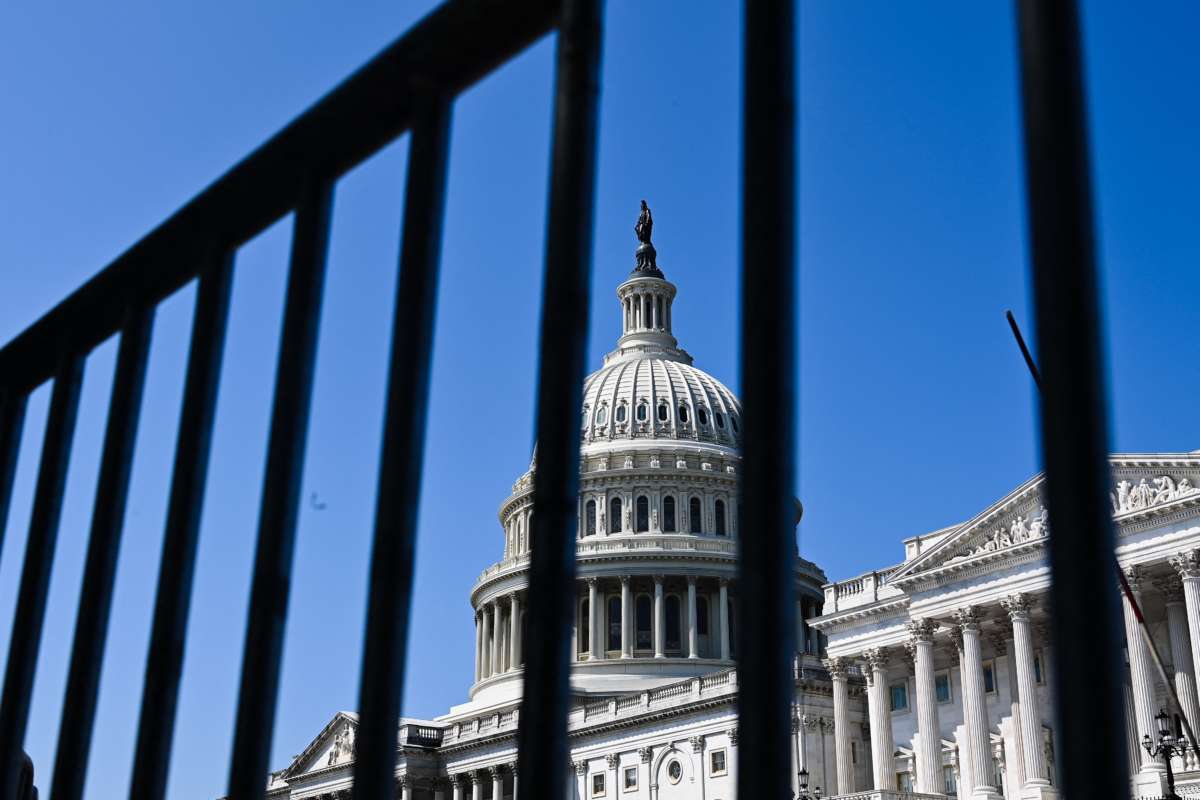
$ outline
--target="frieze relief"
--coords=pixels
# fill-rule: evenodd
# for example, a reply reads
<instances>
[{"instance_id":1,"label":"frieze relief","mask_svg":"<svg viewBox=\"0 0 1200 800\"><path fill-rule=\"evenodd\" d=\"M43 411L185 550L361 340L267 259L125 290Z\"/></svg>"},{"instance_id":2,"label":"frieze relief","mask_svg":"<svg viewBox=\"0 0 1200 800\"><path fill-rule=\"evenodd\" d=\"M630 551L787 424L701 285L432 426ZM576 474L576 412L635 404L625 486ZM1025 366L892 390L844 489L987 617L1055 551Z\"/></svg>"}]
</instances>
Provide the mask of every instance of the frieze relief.
<instances>
[{"instance_id":1,"label":"frieze relief","mask_svg":"<svg viewBox=\"0 0 1200 800\"><path fill-rule=\"evenodd\" d=\"M1019 513L995 527L981 538L973 538L959 549L957 553L943 563L949 564L987 553L1005 549L1012 546L1043 538L1049 534L1048 513L1044 506L1039 505L1036 511L1028 515Z\"/></svg>"},{"instance_id":2,"label":"frieze relief","mask_svg":"<svg viewBox=\"0 0 1200 800\"><path fill-rule=\"evenodd\" d=\"M1193 486L1190 480L1185 476L1177 481L1167 474L1148 481L1143 477L1136 486L1130 480L1122 480L1116 483L1116 490L1110 493L1114 514L1121 514L1141 510L1200 493L1200 487Z\"/></svg>"}]
</instances>

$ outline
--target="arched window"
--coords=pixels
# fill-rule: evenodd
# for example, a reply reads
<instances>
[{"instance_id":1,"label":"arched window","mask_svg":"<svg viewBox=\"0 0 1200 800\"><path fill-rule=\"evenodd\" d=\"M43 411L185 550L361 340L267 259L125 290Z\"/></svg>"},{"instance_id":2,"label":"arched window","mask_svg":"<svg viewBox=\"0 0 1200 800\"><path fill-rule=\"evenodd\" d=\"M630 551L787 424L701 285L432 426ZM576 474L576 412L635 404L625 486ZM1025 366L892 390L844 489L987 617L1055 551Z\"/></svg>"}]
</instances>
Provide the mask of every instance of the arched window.
<instances>
[{"instance_id":1,"label":"arched window","mask_svg":"<svg viewBox=\"0 0 1200 800\"><path fill-rule=\"evenodd\" d=\"M652 609L651 600L648 595L639 595L636 601L635 617L636 625L636 635L635 648L640 649L650 649L652 645Z\"/></svg>"},{"instance_id":2,"label":"arched window","mask_svg":"<svg viewBox=\"0 0 1200 800\"><path fill-rule=\"evenodd\" d=\"M616 422L620 423L626 421L626 406L623 404L617 406L615 413Z\"/></svg>"},{"instance_id":3,"label":"arched window","mask_svg":"<svg viewBox=\"0 0 1200 800\"><path fill-rule=\"evenodd\" d=\"M578 651L581 653L589 653L591 649L590 642L590 604L588 598L583 598L581 604L579 628L580 634L578 638Z\"/></svg>"},{"instance_id":4,"label":"arched window","mask_svg":"<svg viewBox=\"0 0 1200 800\"><path fill-rule=\"evenodd\" d=\"M678 595L667 595L665 606L665 649L679 651L681 647L681 616L680 611L681 605Z\"/></svg>"},{"instance_id":5,"label":"arched window","mask_svg":"<svg viewBox=\"0 0 1200 800\"><path fill-rule=\"evenodd\" d=\"M725 429L725 419L723 413L719 412L715 412L714 414L717 427L721 429Z\"/></svg>"},{"instance_id":6,"label":"arched window","mask_svg":"<svg viewBox=\"0 0 1200 800\"><path fill-rule=\"evenodd\" d=\"M668 496L663 499L663 532L676 532L676 517L675 498L672 496Z\"/></svg>"},{"instance_id":7,"label":"arched window","mask_svg":"<svg viewBox=\"0 0 1200 800\"><path fill-rule=\"evenodd\" d=\"M707 426L709 421L707 411L704 407L700 407L697 411L698 422L702 425Z\"/></svg>"},{"instance_id":8,"label":"arched window","mask_svg":"<svg viewBox=\"0 0 1200 800\"><path fill-rule=\"evenodd\" d=\"M689 518L689 529L691 533L700 533L702 529L702 519L701 502L698 497L692 497L689 502L689 508L688 512Z\"/></svg>"},{"instance_id":9,"label":"arched window","mask_svg":"<svg viewBox=\"0 0 1200 800\"><path fill-rule=\"evenodd\" d=\"M636 532L648 532L649 528L649 516L648 499L644 494L637 498L635 506L635 512L636 516L635 527Z\"/></svg>"},{"instance_id":10,"label":"arched window","mask_svg":"<svg viewBox=\"0 0 1200 800\"><path fill-rule=\"evenodd\" d=\"M585 536L591 536L596 534L596 504L594 500L588 500L585 507Z\"/></svg>"},{"instance_id":11,"label":"arched window","mask_svg":"<svg viewBox=\"0 0 1200 800\"><path fill-rule=\"evenodd\" d=\"M607 650L621 650L621 635L622 623L621 616L622 612L621 605L621 597L613 595L608 601L608 637Z\"/></svg>"},{"instance_id":12,"label":"arched window","mask_svg":"<svg viewBox=\"0 0 1200 800\"><path fill-rule=\"evenodd\" d=\"M680 422L685 424L689 421L688 409L686 405L681 403L678 409L678 414Z\"/></svg>"},{"instance_id":13,"label":"arched window","mask_svg":"<svg viewBox=\"0 0 1200 800\"><path fill-rule=\"evenodd\" d=\"M730 416L730 420L733 431L735 434L739 432L739 426L737 418L735 415L731 414Z\"/></svg>"},{"instance_id":14,"label":"arched window","mask_svg":"<svg viewBox=\"0 0 1200 800\"><path fill-rule=\"evenodd\" d=\"M657 417L660 422L666 422L668 417L668 406L664 403L658 405L657 410Z\"/></svg>"},{"instance_id":15,"label":"arched window","mask_svg":"<svg viewBox=\"0 0 1200 800\"><path fill-rule=\"evenodd\" d=\"M636 414L637 419L639 422L643 422L647 421L648 415L647 403L639 403L637 407Z\"/></svg>"},{"instance_id":16,"label":"arched window","mask_svg":"<svg viewBox=\"0 0 1200 800\"><path fill-rule=\"evenodd\" d=\"M715 525L717 535L727 535L726 507L724 501L719 499L715 501Z\"/></svg>"},{"instance_id":17,"label":"arched window","mask_svg":"<svg viewBox=\"0 0 1200 800\"><path fill-rule=\"evenodd\" d=\"M663 297L659 296L656 298L657 310L657 328L665 328L665 323L663 301Z\"/></svg>"},{"instance_id":18,"label":"arched window","mask_svg":"<svg viewBox=\"0 0 1200 800\"><path fill-rule=\"evenodd\" d=\"M709 607L708 598L700 594L697 598L697 634L705 636L709 634Z\"/></svg>"},{"instance_id":19,"label":"arched window","mask_svg":"<svg viewBox=\"0 0 1200 800\"><path fill-rule=\"evenodd\" d=\"M622 503L620 497L613 497L610 502L609 533L619 533L622 529Z\"/></svg>"},{"instance_id":20,"label":"arched window","mask_svg":"<svg viewBox=\"0 0 1200 800\"><path fill-rule=\"evenodd\" d=\"M597 426L602 426L606 423L607 417L607 406L602 406L597 410L595 421Z\"/></svg>"}]
</instances>

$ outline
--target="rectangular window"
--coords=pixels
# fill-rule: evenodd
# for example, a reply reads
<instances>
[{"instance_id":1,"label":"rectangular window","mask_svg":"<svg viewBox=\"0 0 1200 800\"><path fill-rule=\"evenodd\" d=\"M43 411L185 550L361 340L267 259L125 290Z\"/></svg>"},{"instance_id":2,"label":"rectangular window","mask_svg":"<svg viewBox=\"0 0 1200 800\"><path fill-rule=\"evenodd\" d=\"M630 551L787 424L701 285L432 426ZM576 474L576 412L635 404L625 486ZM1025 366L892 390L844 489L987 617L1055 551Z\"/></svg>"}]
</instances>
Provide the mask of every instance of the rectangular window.
<instances>
[{"instance_id":1,"label":"rectangular window","mask_svg":"<svg viewBox=\"0 0 1200 800\"><path fill-rule=\"evenodd\" d=\"M858 763L857 742L851 739L851 761L854 765Z\"/></svg>"},{"instance_id":2,"label":"rectangular window","mask_svg":"<svg viewBox=\"0 0 1200 800\"><path fill-rule=\"evenodd\" d=\"M605 773L596 773L591 776L591 793L592 797L603 797L605 794Z\"/></svg>"},{"instance_id":3,"label":"rectangular window","mask_svg":"<svg viewBox=\"0 0 1200 800\"><path fill-rule=\"evenodd\" d=\"M913 777L911 773L906 772L896 773L896 786L899 791L904 792L912 792L914 788L913 783Z\"/></svg>"},{"instance_id":4,"label":"rectangular window","mask_svg":"<svg viewBox=\"0 0 1200 800\"><path fill-rule=\"evenodd\" d=\"M635 766L625 767L623 774L623 787L624 791L633 791L637 789L638 783L638 768Z\"/></svg>"},{"instance_id":5,"label":"rectangular window","mask_svg":"<svg viewBox=\"0 0 1200 800\"><path fill-rule=\"evenodd\" d=\"M951 681L949 672L943 672L935 675L935 694L937 703L950 703L952 699Z\"/></svg>"},{"instance_id":6,"label":"rectangular window","mask_svg":"<svg viewBox=\"0 0 1200 800\"><path fill-rule=\"evenodd\" d=\"M954 770L953 766L948 765L943 767L943 777L944 793L948 795L957 795L957 787Z\"/></svg>"},{"instance_id":7,"label":"rectangular window","mask_svg":"<svg viewBox=\"0 0 1200 800\"><path fill-rule=\"evenodd\" d=\"M1035 680L1038 685L1044 685L1045 681L1043 673L1041 654L1039 652L1035 654L1034 661L1034 672Z\"/></svg>"},{"instance_id":8,"label":"rectangular window","mask_svg":"<svg viewBox=\"0 0 1200 800\"><path fill-rule=\"evenodd\" d=\"M985 661L983 665L984 688L986 694L996 694L995 672L994 667L994 661Z\"/></svg>"},{"instance_id":9,"label":"rectangular window","mask_svg":"<svg viewBox=\"0 0 1200 800\"><path fill-rule=\"evenodd\" d=\"M725 749L710 751L710 776L717 776L727 774L727 755Z\"/></svg>"},{"instance_id":10,"label":"rectangular window","mask_svg":"<svg viewBox=\"0 0 1200 800\"><path fill-rule=\"evenodd\" d=\"M890 685L890 696L891 710L895 712L908 710L907 691L907 684L904 682Z\"/></svg>"}]
</instances>

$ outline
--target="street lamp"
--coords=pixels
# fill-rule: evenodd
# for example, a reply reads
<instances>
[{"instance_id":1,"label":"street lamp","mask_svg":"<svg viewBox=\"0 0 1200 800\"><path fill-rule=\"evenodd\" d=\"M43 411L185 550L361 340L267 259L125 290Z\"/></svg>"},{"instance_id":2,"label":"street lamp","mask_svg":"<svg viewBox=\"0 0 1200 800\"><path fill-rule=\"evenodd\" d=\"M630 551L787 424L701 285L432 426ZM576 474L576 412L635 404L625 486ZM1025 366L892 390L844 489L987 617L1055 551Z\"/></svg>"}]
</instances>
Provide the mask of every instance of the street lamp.
<instances>
[{"instance_id":1,"label":"street lamp","mask_svg":"<svg viewBox=\"0 0 1200 800\"><path fill-rule=\"evenodd\" d=\"M1168 793L1165 800L1181 800L1175 790L1174 777L1171 763L1171 759L1176 756L1183 757L1187 751L1188 747L1186 741L1173 735L1171 729L1171 720L1163 709L1155 717L1158 729L1158 743L1153 742L1148 734L1144 734L1141 742L1142 746L1152 758L1163 757L1166 766L1168 785Z\"/></svg>"},{"instance_id":2,"label":"street lamp","mask_svg":"<svg viewBox=\"0 0 1200 800\"><path fill-rule=\"evenodd\" d=\"M797 800L820 800L821 796L821 790L819 786L810 792L808 785L809 774L806 768L801 768L798 773L799 785L799 791L797 796Z\"/></svg>"}]
</instances>

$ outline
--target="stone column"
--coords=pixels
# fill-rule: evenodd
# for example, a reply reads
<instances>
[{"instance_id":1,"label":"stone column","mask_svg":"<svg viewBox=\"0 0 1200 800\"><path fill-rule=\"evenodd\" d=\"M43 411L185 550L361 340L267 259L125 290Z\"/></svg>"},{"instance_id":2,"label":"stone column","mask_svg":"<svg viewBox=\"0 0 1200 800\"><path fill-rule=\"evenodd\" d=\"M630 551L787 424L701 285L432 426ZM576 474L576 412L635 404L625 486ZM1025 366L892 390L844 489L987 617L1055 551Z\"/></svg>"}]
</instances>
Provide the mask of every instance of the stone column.
<instances>
[{"instance_id":1,"label":"stone column","mask_svg":"<svg viewBox=\"0 0 1200 800\"><path fill-rule=\"evenodd\" d=\"M483 800L483 787L482 778L477 771L472 771L470 774L470 778L472 785L472 800Z\"/></svg>"},{"instance_id":2,"label":"stone column","mask_svg":"<svg viewBox=\"0 0 1200 800\"><path fill-rule=\"evenodd\" d=\"M588 796L587 787L587 761L581 761L579 762L573 762L576 778L578 796L578 800L587 800Z\"/></svg>"},{"instance_id":3,"label":"stone column","mask_svg":"<svg viewBox=\"0 0 1200 800\"><path fill-rule=\"evenodd\" d=\"M728 580L722 577L719 581L719 613L720 659L728 661L730 656L728 601Z\"/></svg>"},{"instance_id":4,"label":"stone column","mask_svg":"<svg viewBox=\"0 0 1200 800\"><path fill-rule=\"evenodd\" d=\"M1122 592L1122 602L1124 610L1126 635L1138 738L1147 734L1155 737L1157 728L1154 719L1157 709L1151 660L1146 646L1142 638L1139 624L1127 598ZM1141 591L1142 573L1140 567L1126 567L1125 574L1137 603L1142 606ZM1156 773L1165 770L1165 766L1142 749L1140 754L1142 773Z\"/></svg>"},{"instance_id":5,"label":"stone column","mask_svg":"<svg viewBox=\"0 0 1200 800\"><path fill-rule=\"evenodd\" d=\"M1043 747L1041 708L1038 696L1034 663L1035 659L1030 599L1024 594L1015 594L1002 599L1001 604L1008 613L1012 622L1013 632L1013 646L1012 657L1016 671L1020 703L1020 723L1022 762L1026 790L1041 796L1050 785Z\"/></svg>"},{"instance_id":6,"label":"stone column","mask_svg":"<svg viewBox=\"0 0 1200 800\"><path fill-rule=\"evenodd\" d=\"M941 779L941 740L934 677L933 633L938 625L934 620L923 619L910 621L907 625L911 638L908 644L914 661L917 718L919 738L916 757L917 792L933 794L943 792L944 788Z\"/></svg>"},{"instance_id":7,"label":"stone column","mask_svg":"<svg viewBox=\"0 0 1200 800\"><path fill-rule=\"evenodd\" d=\"M512 800L517 800L518 794L518 767L517 762L513 762L509 765L509 769L512 776L513 783Z\"/></svg>"},{"instance_id":8,"label":"stone column","mask_svg":"<svg viewBox=\"0 0 1200 800\"><path fill-rule=\"evenodd\" d=\"M606 796L610 795L610 786L612 796L619 797L621 791L618 784L619 756L615 754L610 754L605 757L609 774L609 778L606 781Z\"/></svg>"},{"instance_id":9,"label":"stone column","mask_svg":"<svg viewBox=\"0 0 1200 800\"><path fill-rule=\"evenodd\" d=\"M517 592L513 592L510 596L510 672L518 669L521 662L520 621L520 600Z\"/></svg>"},{"instance_id":10,"label":"stone column","mask_svg":"<svg viewBox=\"0 0 1200 800\"><path fill-rule=\"evenodd\" d=\"M1183 711L1189 722L1193 727L1200 725L1200 705L1197 701L1197 694L1191 650L1188 624L1183 589L1178 579L1171 577L1156 584L1165 597L1167 618L1175 686Z\"/></svg>"},{"instance_id":11,"label":"stone column","mask_svg":"<svg viewBox=\"0 0 1200 800\"><path fill-rule=\"evenodd\" d=\"M1024 767L1018 680L1015 665L1015 646L1010 624L1001 632L995 633L990 637L997 656L1006 655L1006 670L1010 699L1010 734L1005 744L1004 775L1009 789L1001 788L1006 797L1019 795L1026 782Z\"/></svg>"},{"instance_id":12,"label":"stone column","mask_svg":"<svg viewBox=\"0 0 1200 800\"><path fill-rule=\"evenodd\" d=\"M602 633L600 623L601 616L599 606L598 578L587 578L589 593L589 612L590 660L598 660L602 658Z\"/></svg>"},{"instance_id":13,"label":"stone column","mask_svg":"<svg viewBox=\"0 0 1200 800\"><path fill-rule=\"evenodd\" d=\"M464 800L463 796L464 792L463 787L463 779L462 775L456 773L449 776L452 793L452 800Z\"/></svg>"},{"instance_id":14,"label":"stone column","mask_svg":"<svg viewBox=\"0 0 1200 800\"><path fill-rule=\"evenodd\" d=\"M974 798L1000 798L992 783L994 779L991 761L991 752L982 660L980 620L978 609L974 607L966 607L955 612L954 616L962 637L961 666L964 712L973 786L969 789Z\"/></svg>"},{"instance_id":15,"label":"stone column","mask_svg":"<svg viewBox=\"0 0 1200 800\"><path fill-rule=\"evenodd\" d=\"M397 780L399 788L399 800L411 800L411 778L406 774L400 776Z\"/></svg>"},{"instance_id":16,"label":"stone column","mask_svg":"<svg viewBox=\"0 0 1200 800\"><path fill-rule=\"evenodd\" d=\"M805 644L806 636L806 626L804 610L805 606L804 598L798 598L796 604L796 641L795 648L797 654L803 654L806 650Z\"/></svg>"},{"instance_id":17,"label":"stone column","mask_svg":"<svg viewBox=\"0 0 1200 800\"><path fill-rule=\"evenodd\" d=\"M1200 551L1194 550L1175 557L1169 560L1180 576L1183 590L1189 637L1191 662L1194 670L1200 663ZM1200 736L1200 721L1193 717L1188 720L1196 731L1197 736Z\"/></svg>"},{"instance_id":18,"label":"stone column","mask_svg":"<svg viewBox=\"0 0 1200 800\"><path fill-rule=\"evenodd\" d=\"M632 657L632 638L630 632L632 627L631 590L629 575L620 577L621 587L621 658L627 659Z\"/></svg>"},{"instance_id":19,"label":"stone column","mask_svg":"<svg viewBox=\"0 0 1200 800\"><path fill-rule=\"evenodd\" d=\"M477 683L481 679L482 667L481 661L482 655L482 630L480 617L478 611L474 615L474 620L476 629L475 652L475 664L474 679Z\"/></svg>"},{"instance_id":20,"label":"stone column","mask_svg":"<svg viewBox=\"0 0 1200 800\"><path fill-rule=\"evenodd\" d=\"M891 719L887 666L888 657L886 651L880 648L873 648L865 652L871 684L868 693L868 708L871 733L874 788L878 790L892 790L896 788L895 781L894 756L895 750Z\"/></svg>"},{"instance_id":21,"label":"stone column","mask_svg":"<svg viewBox=\"0 0 1200 800\"><path fill-rule=\"evenodd\" d=\"M655 615L654 630L654 642L655 658L664 658L665 626L664 575L654 575L654 611Z\"/></svg>"},{"instance_id":22,"label":"stone column","mask_svg":"<svg viewBox=\"0 0 1200 800\"><path fill-rule=\"evenodd\" d=\"M651 789L652 775L651 771L652 753L652 748L648 747L643 747L638 750L639 759L641 766L642 777L639 780L639 796L645 798L651 798Z\"/></svg>"},{"instance_id":23,"label":"stone column","mask_svg":"<svg viewBox=\"0 0 1200 800\"><path fill-rule=\"evenodd\" d=\"M848 794L855 791L849 723L847 662L842 658L831 658L824 662L832 680L833 692L835 755L837 778L837 794Z\"/></svg>"},{"instance_id":24,"label":"stone column","mask_svg":"<svg viewBox=\"0 0 1200 800\"><path fill-rule=\"evenodd\" d=\"M492 665L492 670L493 674L500 674L502 671L503 656L501 646L502 610L499 600L496 600L491 603L493 616L492 633L493 640Z\"/></svg>"},{"instance_id":25,"label":"stone column","mask_svg":"<svg viewBox=\"0 0 1200 800\"><path fill-rule=\"evenodd\" d=\"M696 582L696 578L690 575L687 580L688 646L688 658L693 659L698 658L697 632Z\"/></svg>"},{"instance_id":26,"label":"stone column","mask_svg":"<svg viewBox=\"0 0 1200 800\"><path fill-rule=\"evenodd\" d=\"M500 800L503 796L503 772L501 766L493 766L489 768L492 784L492 800Z\"/></svg>"},{"instance_id":27,"label":"stone column","mask_svg":"<svg viewBox=\"0 0 1200 800\"><path fill-rule=\"evenodd\" d=\"M482 645L480 658L481 664L481 679L486 679L492 675L491 621L492 617L488 612L485 605L480 611L482 622L482 637L481 641Z\"/></svg>"}]
</instances>

